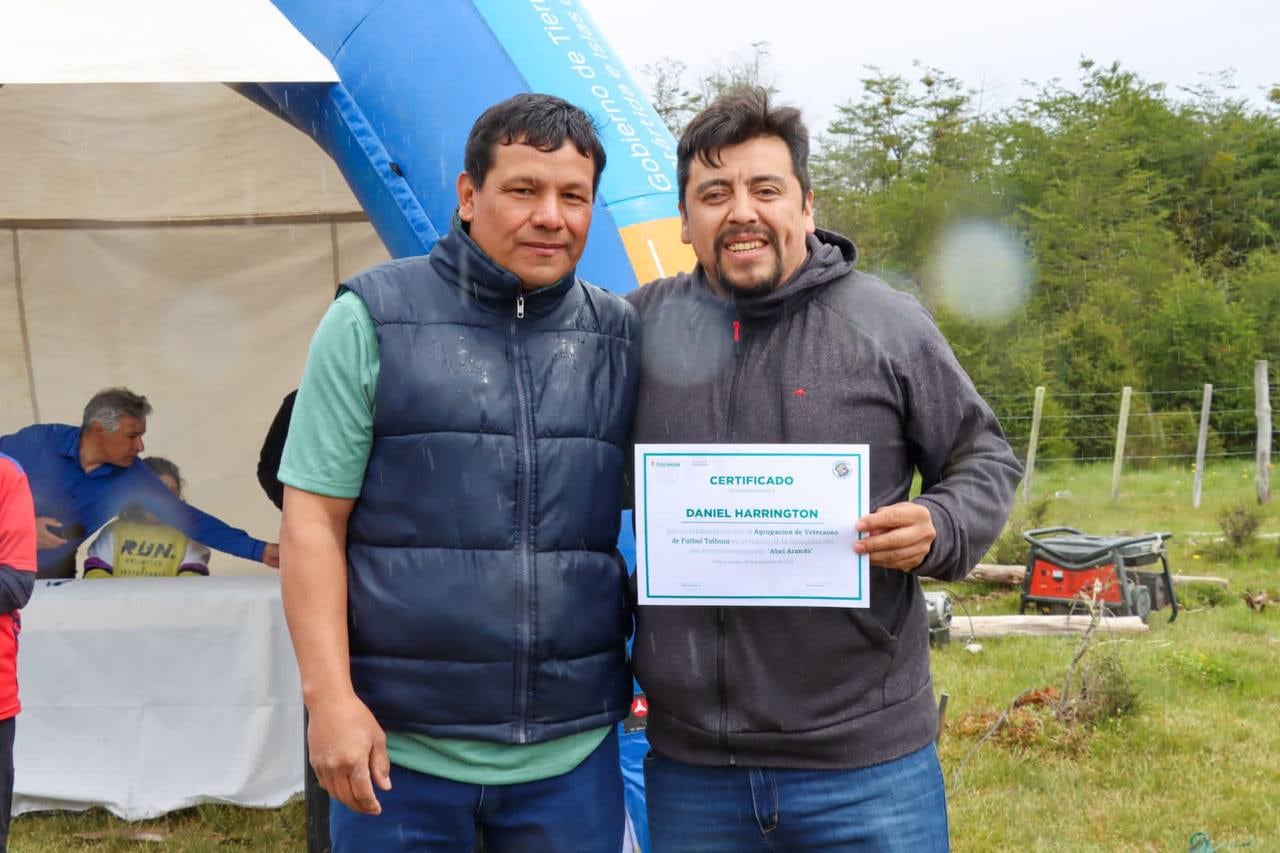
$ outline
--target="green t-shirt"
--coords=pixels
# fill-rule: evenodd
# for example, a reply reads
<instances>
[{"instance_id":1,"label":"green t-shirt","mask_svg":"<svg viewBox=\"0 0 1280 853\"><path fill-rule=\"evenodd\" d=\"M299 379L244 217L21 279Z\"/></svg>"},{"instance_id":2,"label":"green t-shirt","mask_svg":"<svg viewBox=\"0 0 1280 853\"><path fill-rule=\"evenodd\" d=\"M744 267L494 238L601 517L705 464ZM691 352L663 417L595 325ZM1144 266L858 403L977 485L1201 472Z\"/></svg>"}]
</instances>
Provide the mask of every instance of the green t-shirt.
<instances>
[{"instance_id":1,"label":"green t-shirt","mask_svg":"<svg viewBox=\"0 0 1280 853\"><path fill-rule=\"evenodd\" d=\"M278 477L288 486L331 497L353 499L359 496L372 444L375 391L379 368L379 352L373 322L365 304L353 293L345 290L328 309L313 338L293 411ZM406 732L387 732L389 758L394 764L418 772L469 784L513 784L554 777L572 770L602 742L609 730L608 726L543 743L514 745L471 740L436 738Z\"/></svg>"}]
</instances>

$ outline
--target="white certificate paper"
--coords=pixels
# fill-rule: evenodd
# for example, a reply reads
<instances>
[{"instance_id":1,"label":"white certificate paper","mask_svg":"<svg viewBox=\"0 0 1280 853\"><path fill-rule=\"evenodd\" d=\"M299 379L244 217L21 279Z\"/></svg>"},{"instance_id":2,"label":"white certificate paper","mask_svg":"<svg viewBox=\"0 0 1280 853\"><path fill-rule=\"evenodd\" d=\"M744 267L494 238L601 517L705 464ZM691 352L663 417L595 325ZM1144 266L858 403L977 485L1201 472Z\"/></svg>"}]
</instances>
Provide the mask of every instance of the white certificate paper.
<instances>
[{"instance_id":1,"label":"white certificate paper","mask_svg":"<svg viewBox=\"0 0 1280 853\"><path fill-rule=\"evenodd\" d=\"M869 512L869 450L867 445L732 444L639 444L635 456L637 576L640 605L814 606L856 608L869 606L868 558L853 551L856 519Z\"/></svg>"}]
</instances>

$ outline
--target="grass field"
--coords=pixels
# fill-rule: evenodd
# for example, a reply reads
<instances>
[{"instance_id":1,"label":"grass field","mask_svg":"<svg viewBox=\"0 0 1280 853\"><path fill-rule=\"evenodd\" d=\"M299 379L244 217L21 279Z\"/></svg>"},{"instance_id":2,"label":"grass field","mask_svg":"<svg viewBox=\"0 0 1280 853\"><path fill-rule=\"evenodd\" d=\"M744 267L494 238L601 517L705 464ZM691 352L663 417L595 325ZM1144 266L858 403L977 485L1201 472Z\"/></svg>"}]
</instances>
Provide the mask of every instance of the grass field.
<instances>
[{"instance_id":1,"label":"grass field","mask_svg":"<svg viewBox=\"0 0 1280 853\"><path fill-rule=\"evenodd\" d=\"M979 745L984 727L971 724L1003 711L1025 689L1061 686L1079 641L1072 638L1013 638L984 641L978 654L964 650L964 610L989 614L1016 611L1017 593L971 582L949 586L958 599L951 644L936 651L933 666L936 689L951 696L941 754L949 785L953 842L956 850L1122 850L1185 851L1192 833L1204 832L1216 849L1280 850L1280 538L1280 482L1274 503L1260 509L1259 531L1245 547L1230 554L1220 539L1219 514L1236 506L1255 507L1252 465L1228 462L1206 470L1202 507L1192 510L1190 469L1127 471L1118 501L1110 502L1110 464L1037 470L1034 493L1049 496L1042 525L1071 525L1095 534L1171 530L1170 553L1174 573L1223 576L1232 582L1225 594L1210 586L1182 587L1186 610L1174 624L1166 624L1168 610L1153 614L1151 632L1137 637L1096 636L1082 664L1089 667L1108 654L1121 664L1137 696L1133 712L1092 724L1057 724L1042 717L1022 718ZM153 821L126 824L102 812L22 816L13 820L12 851L119 850L303 850L303 811L297 802L275 811L204 805ZM1267 590L1276 603L1258 613L1240 599L1245 589ZM156 840L130 840L141 832Z\"/></svg>"},{"instance_id":2,"label":"grass field","mask_svg":"<svg viewBox=\"0 0 1280 853\"><path fill-rule=\"evenodd\" d=\"M1056 731L990 740L975 748L977 737L960 735L957 723L978 710L1002 711L1022 691L1043 686L1061 687L1078 640L1067 638L1014 638L986 641L977 655L964 651L964 609L957 607L952 643L934 654L935 687L952 695L941 753L949 779L953 839L956 850L1023 849L1050 850L1187 850L1191 834L1204 831L1217 847L1250 842L1249 850L1280 850L1280 604L1256 613L1240 597L1247 587L1280 598L1280 513L1273 504L1262 509L1258 535L1238 553L1226 554L1217 516L1235 506L1255 507L1252 466L1241 463L1208 468L1200 510L1191 509L1191 470L1127 471L1118 501L1110 502L1110 466L1065 467L1036 472L1035 493L1050 496L1043 525L1069 525L1097 534L1171 531L1170 558L1174 573L1225 576L1232 583L1225 595L1210 586L1183 587L1185 612L1169 625L1166 610L1152 616L1150 633L1134 638L1097 637L1086 659L1113 652L1128 674L1137 693L1137 712L1074 732ZM951 585L965 607L987 613L1014 612L1018 594L980 584Z\"/></svg>"}]
</instances>

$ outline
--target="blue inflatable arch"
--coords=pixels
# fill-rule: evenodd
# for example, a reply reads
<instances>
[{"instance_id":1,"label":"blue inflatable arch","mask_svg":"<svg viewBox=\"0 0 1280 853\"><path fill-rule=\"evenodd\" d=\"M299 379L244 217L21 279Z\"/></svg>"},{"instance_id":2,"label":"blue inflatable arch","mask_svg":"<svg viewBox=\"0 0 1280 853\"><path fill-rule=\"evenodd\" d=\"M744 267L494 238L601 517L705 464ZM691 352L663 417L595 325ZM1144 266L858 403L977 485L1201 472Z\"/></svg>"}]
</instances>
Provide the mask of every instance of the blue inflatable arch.
<instances>
[{"instance_id":1,"label":"blue inflatable arch","mask_svg":"<svg viewBox=\"0 0 1280 853\"><path fill-rule=\"evenodd\" d=\"M674 139L577 0L274 0L276 7L334 64L340 84L263 84L240 89L314 138L336 162L390 253L396 257L426 253L449 226L456 203L455 180L462 167L464 142L471 125L485 107L522 91L552 92L584 108L597 120L607 159L580 275L595 283L621 293L658 276L692 268L692 252L679 241Z\"/></svg>"}]
</instances>

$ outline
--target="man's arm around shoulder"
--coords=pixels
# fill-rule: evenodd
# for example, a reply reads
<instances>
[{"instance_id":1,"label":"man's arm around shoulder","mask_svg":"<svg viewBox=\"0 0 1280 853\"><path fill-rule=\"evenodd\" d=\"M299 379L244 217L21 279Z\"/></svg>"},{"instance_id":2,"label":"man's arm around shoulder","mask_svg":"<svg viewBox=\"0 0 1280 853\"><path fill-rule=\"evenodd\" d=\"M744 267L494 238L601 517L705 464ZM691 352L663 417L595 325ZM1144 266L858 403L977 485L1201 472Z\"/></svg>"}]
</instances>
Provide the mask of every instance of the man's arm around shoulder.
<instances>
[{"instance_id":1,"label":"man's arm around shoulder","mask_svg":"<svg viewBox=\"0 0 1280 853\"><path fill-rule=\"evenodd\" d=\"M656 279L623 294L623 298L637 310L642 318L653 304L676 292L682 287L688 287L689 273L681 273L674 276Z\"/></svg>"},{"instance_id":2,"label":"man's arm around shoulder","mask_svg":"<svg viewBox=\"0 0 1280 853\"><path fill-rule=\"evenodd\" d=\"M378 814L382 811L372 785L387 791L391 786L385 734L366 705L356 695L351 681L347 609L346 529L355 499L329 497L286 486L281 533L281 589L284 608L301 676L304 701L311 717L307 734L311 761L321 785L335 798L359 813Z\"/></svg>"}]
</instances>

